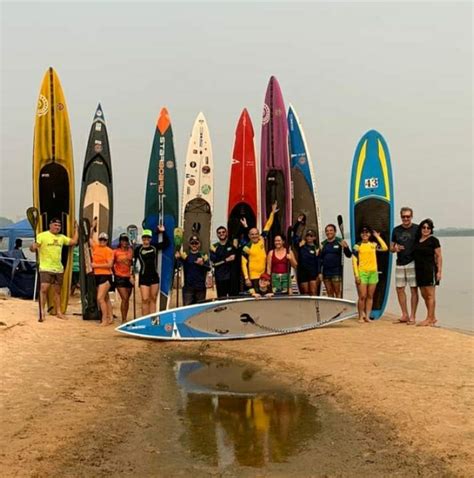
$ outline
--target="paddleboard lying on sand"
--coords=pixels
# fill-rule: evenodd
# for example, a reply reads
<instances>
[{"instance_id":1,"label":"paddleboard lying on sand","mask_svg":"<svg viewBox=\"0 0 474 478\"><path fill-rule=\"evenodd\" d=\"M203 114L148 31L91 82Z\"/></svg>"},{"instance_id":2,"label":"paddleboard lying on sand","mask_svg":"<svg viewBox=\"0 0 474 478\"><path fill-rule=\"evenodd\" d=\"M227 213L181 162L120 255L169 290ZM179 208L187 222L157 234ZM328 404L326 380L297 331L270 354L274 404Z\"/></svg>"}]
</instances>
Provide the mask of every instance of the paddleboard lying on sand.
<instances>
[{"instance_id":1,"label":"paddleboard lying on sand","mask_svg":"<svg viewBox=\"0 0 474 478\"><path fill-rule=\"evenodd\" d=\"M385 140L377 131L371 130L364 135L359 142L355 152L352 168L350 194L350 201L351 241L353 246L360 241L360 231L362 226L366 225L379 232L383 240L389 245L391 232L393 228L393 212L394 204L392 171L389 151ZM379 279L374 296L372 318L377 319L383 315L389 293L392 258L390 252L377 252L377 259L379 275Z\"/></svg>"},{"instance_id":2,"label":"paddleboard lying on sand","mask_svg":"<svg viewBox=\"0 0 474 478\"><path fill-rule=\"evenodd\" d=\"M33 147L33 205L39 210L40 218L37 233L49 230L49 221L56 216L62 220L62 226L61 233L69 237L73 237L75 216L74 173L73 156L70 127L65 97L58 77L54 69L50 67L44 76L41 86L36 110ZM63 284L61 288L61 312L66 312L70 290L72 267L72 247L62 247L62 261L64 268ZM51 287L48 297L48 308L54 310L53 292Z\"/></svg>"},{"instance_id":3,"label":"paddleboard lying on sand","mask_svg":"<svg viewBox=\"0 0 474 478\"><path fill-rule=\"evenodd\" d=\"M319 204L314 172L312 162L304 133L299 119L292 105L290 104L288 114L289 142L292 190L292 224L295 224L299 215L303 213L306 217L306 224L302 231L296 231L301 238L304 238L305 230L312 229L316 234L316 243L319 247L321 239L321 229Z\"/></svg>"},{"instance_id":4,"label":"paddleboard lying on sand","mask_svg":"<svg viewBox=\"0 0 474 478\"><path fill-rule=\"evenodd\" d=\"M212 147L207 122L201 111L196 118L188 145L185 168L182 209L182 223L184 231L184 243L187 248L187 242L192 234L197 234L201 242L201 250L208 253L210 244L211 229L213 206L213 179L214 175L213 166Z\"/></svg>"},{"instance_id":5,"label":"paddleboard lying on sand","mask_svg":"<svg viewBox=\"0 0 474 478\"><path fill-rule=\"evenodd\" d=\"M232 271L231 282L232 286L231 295L238 295L243 288L243 280L241 280L241 259L239 243L249 238L240 236L245 235L240 219L245 218L249 229L257 226L258 204L257 173L254 140L254 132L250 116L245 108L241 114L236 130L231 165L228 202L228 227L229 235L237 249L236 257Z\"/></svg>"},{"instance_id":6,"label":"paddleboard lying on sand","mask_svg":"<svg viewBox=\"0 0 474 478\"><path fill-rule=\"evenodd\" d=\"M168 308L174 272L174 230L178 224L178 194L177 173L172 129L169 114L166 108L162 108L157 122L150 159L147 180L143 228L152 230L154 242L163 239L157 237L156 229L158 225L163 225L170 240L169 245L158 254L158 271L160 278L159 310L164 310Z\"/></svg>"},{"instance_id":7,"label":"paddleboard lying on sand","mask_svg":"<svg viewBox=\"0 0 474 478\"><path fill-rule=\"evenodd\" d=\"M93 220L97 218L97 226L92 236L94 241L98 242L98 234L104 232L109 235L109 245L112 239L113 221L113 197L112 174L110 150L104 115L100 103L96 110L90 131L83 168L79 212L80 232L79 236L80 268L80 277L82 312L83 319L100 320L100 311L96 298L97 293L95 279L93 272L88 272L89 250L89 235L85 230L88 224L92 224Z\"/></svg>"},{"instance_id":8,"label":"paddleboard lying on sand","mask_svg":"<svg viewBox=\"0 0 474 478\"><path fill-rule=\"evenodd\" d=\"M288 229L291 225L291 187L289 165L288 140L288 131L285 107L280 87L276 78L272 75L267 88L263 111L261 141L261 219L263 227L271 211L272 204L277 201L279 210L275 216L273 225L268 235L267 245L268 249L273 249L273 239L276 234L286 234Z\"/></svg>"},{"instance_id":9,"label":"paddleboard lying on sand","mask_svg":"<svg viewBox=\"0 0 474 478\"><path fill-rule=\"evenodd\" d=\"M164 340L219 340L252 338L288 334L318 328L342 321L356 316L356 307L354 302L338 299L304 296L282 296L262 299L246 298L206 302L146 316L122 325L115 330L123 333L145 338Z\"/></svg>"}]
</instances>

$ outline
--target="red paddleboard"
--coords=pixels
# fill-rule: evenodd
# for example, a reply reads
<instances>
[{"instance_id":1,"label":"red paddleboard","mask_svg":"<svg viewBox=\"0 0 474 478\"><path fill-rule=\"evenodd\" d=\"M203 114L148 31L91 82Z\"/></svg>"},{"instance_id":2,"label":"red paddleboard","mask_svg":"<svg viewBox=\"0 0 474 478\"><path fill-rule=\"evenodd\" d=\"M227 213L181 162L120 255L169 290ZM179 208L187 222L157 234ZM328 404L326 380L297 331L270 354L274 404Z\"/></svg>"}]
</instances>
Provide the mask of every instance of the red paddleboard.
<instances>
[{"instance_id":1,"label":"red paddleboard","mask_svg":"<svg viewBox=\"0 0 474 478\"><path fill-rule=\"evenodd\" d=\"M256 164L254 140L254 132L250 116L245 108L241 114L236 130L234 146L231 165L228 206L228 221L229 237L233 239L239 237L240 223L241 218L245 217L249 228L255 227L257 223L258 200Z\"/></svg>"},{"instance_id":2,"label":"red paddleboard","mask_svg":"<svg viewBox=\"0 0 474 478\"><path fill-rule=\"evenodd\" d=\"M254 140L254 132L250 116L245 108L241 114L236 130L231 164L228 205L228 226L229 236L237 250L232 273L232 286L231 295L236 297L243 289L243 282L240 265L241 261L240 250L238 246L248 242L247 231L241 226L241 219L245 218L249 229L257 226L258 200L256 162Z\"/></svg>"}]
</instances>

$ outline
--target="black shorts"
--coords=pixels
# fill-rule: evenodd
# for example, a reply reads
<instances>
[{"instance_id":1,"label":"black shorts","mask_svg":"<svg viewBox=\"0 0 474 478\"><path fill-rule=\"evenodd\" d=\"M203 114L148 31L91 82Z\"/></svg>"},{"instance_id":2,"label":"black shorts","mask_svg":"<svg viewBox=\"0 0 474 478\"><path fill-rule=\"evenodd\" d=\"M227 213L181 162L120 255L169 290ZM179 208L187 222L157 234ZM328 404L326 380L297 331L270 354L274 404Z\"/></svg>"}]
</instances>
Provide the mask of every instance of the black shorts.
<instances>
[{"instance_id":1,"label":"black shorts","mask_svg":"<svg viewBox=\"0 0 474 478\"><path fill-rule=\"evenodd\" d=\"M304 283L312 281L316 281L319 274L312 271L310 271L301 268L297 270L297 277L298 283Z\"/></svg>"},{"instance_id":2,"label":"black shorts","mask_svg":"<svg viewBox=\"0 0 474 478\"><path fill-rule=\"evenodd\" d=\"M115 284L114 284L116 288L125 288L132 289L133 287L129 277L121 277L115 276Z\"/></svg>"},{"instance_id":3,"label":"black shorts","mask_svg":"<svg viewBox=\"0 0 474 478\"><path fill-rule=\"evenodd\" d=\"M150 276L139 276L139 286L150 286L155 284L159 284L159 278L157 274L156 275Z\"/></svg>"},{"instance_id":4,"label":"black shorts","mask_svg":"<svg viewBox=\"0 0 474 478\"><path fill-rule=\"evenodd\" d=\"M107 282L109 282L110 286L114 285L113 284L113 282L112 275L107 275L97 274L99 275L95 275L95 279L96 285L97 287Z\"/></svg>"}]
</instances>

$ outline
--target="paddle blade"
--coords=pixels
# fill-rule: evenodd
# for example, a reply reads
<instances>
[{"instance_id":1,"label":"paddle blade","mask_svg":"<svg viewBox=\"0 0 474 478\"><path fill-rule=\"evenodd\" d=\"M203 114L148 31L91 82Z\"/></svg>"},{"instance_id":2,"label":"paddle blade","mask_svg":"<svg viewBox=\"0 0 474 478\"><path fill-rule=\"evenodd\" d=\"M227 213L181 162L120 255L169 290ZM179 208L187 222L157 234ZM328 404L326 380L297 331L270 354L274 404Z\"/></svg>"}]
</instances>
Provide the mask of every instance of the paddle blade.
<instances>
[{"instance_id":1,"label":"paddle blade","mask_svg":"<svg viewBox=\"0 0 474 478\"><path fill-rule=\"evenodd\" d=\"M342 238L344 238L344 228L343 219L342 215L338 215L337 217L337 221Z\"/></svg>"},{"instance_id":2,"label":"paddle blade","mask_svg":"<svg viewBox=\"0 0 474 478\"><path fill-rule=\"evenodd\" d=\"M178 227L174 229L174 242L175 250L177 251L182 247L184 235L184 229L180 227Z\"/></svg>"},{"instance_id":3,"label":"paddle blade","mask_svg":"<svg viewBox=\"0 0 474 478\"><path fill-rule=\"evenodd\" d=\"M40 218L38 209L34 207L29 207L26 212L27 218L36 236L39 219Z\"/></svg>"},{"instance_id":4,"label":"paddle blade","mask_svg":"<svg viewBox=\"0 0 474 478\"><path fill-rule=\"evenodd\" d=\"M128 226L127 227L127 235L128 235L131 242L134 243L137 241L138 233L138 228L136 225L132 224Z\"/></svg>"}]
</instances>

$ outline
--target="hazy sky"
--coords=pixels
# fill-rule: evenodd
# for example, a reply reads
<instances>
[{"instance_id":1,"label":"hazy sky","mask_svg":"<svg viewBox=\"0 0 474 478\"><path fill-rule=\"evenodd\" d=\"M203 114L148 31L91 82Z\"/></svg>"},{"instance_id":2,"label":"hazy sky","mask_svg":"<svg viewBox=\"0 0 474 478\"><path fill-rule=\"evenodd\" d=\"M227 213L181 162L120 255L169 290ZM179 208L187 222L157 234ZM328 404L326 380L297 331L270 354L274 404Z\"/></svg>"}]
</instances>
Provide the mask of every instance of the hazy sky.
<instances>
[{"instance_id":1,"label":"hazy sky","mask_svg":"<svg viewBox=\"0 0 474 478\"><path fill-rule=\"evenodd\" d=\"M143 216L145 183L156 118L161 107L166 105L171 115L181 184L187 143L196 114L202 109L208 121L213 145L215 170L215 226L225 221L230 160L236 124L242 108L247 107L254 123L256 146L259 154L261 111L268 78L273 74L279 79L286 105L291 102L300 116L308 140L318 181L323 223L333 222L340 212L347 218L350 169L355 148L361 136L372 127L382 133L389 144L394 174L396 206L412 205L416 218L432 217L437 226L473 226L472 121L472 3L232 3L191 2L187 3L90 2L86 3L2 2L1 21L1 176L0 215L19 220L32 202L32 143L35 108L40 84L47 67L52 65L59 74L67 100L73 136L77 199L80 191L79 181L91 122L98 101L103 106L111 144L115 202L114 226L141 223Z\"/></svg>"}]
</instances>

